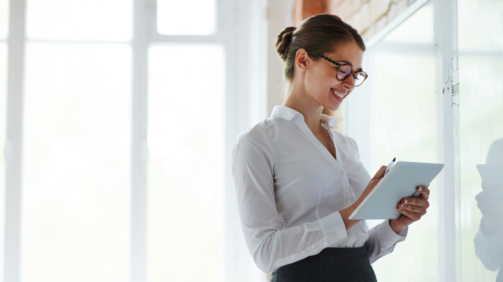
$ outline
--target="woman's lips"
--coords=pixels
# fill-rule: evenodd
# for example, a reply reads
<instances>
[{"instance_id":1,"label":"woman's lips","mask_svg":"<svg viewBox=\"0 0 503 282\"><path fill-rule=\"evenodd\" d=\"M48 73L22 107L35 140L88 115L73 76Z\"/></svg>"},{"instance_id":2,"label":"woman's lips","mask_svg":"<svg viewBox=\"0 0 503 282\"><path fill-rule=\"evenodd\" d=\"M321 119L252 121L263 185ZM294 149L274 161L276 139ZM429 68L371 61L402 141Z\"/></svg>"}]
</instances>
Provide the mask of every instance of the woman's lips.
<instances>
[{"instance_id":1,"label":"woman's lips","mask_svg":"<svg viewBox=\"0 0 503 282\"><path fill-rule=\"evenodd\" d=\"M332 94L339 103L342 103L343 100L344 99L338 96L334 93L334 89L330 89L331 94Z\"/></svg>"}]
</instances>

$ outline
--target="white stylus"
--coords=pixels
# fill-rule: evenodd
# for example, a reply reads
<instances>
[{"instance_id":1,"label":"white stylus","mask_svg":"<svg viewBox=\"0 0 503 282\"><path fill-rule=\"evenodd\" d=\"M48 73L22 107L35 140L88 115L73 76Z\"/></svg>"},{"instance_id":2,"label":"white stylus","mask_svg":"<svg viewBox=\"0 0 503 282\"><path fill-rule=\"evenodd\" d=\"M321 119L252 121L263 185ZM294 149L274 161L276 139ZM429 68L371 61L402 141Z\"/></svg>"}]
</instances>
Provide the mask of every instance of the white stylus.
<instances>
[{"instance_id":1,"label":"white stylus","mask_svg":"<svg viewBox=\"0 0 503 282\"><path fill-rule=\"evenodd\" d=\"M388 165L384 175L386 175L395 164L396 156L389 165Z\"/></svg>"}]
</instances>

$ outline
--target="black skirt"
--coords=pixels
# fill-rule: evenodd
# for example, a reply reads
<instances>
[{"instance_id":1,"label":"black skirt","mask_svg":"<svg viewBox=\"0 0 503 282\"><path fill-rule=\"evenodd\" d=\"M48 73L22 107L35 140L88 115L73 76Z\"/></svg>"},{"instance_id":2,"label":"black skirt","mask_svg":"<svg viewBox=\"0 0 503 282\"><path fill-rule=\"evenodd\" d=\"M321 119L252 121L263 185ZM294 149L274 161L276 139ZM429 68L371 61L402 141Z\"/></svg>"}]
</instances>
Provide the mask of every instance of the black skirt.
<instances>
[{"instance_id":1,"label":"black skirt","mask_svg":"<svg viewBox=\"0 0 503 282\"><path fill-rule=\"evenodd\" d=\"M335 282L339 281L350 282L373 282L377 280L369 259L366 246L355 248L326 248L316 255L307 257L299 261L281 267L273 271L271 277L271 282L329 282Z\"/></svg>"}]
</instances>

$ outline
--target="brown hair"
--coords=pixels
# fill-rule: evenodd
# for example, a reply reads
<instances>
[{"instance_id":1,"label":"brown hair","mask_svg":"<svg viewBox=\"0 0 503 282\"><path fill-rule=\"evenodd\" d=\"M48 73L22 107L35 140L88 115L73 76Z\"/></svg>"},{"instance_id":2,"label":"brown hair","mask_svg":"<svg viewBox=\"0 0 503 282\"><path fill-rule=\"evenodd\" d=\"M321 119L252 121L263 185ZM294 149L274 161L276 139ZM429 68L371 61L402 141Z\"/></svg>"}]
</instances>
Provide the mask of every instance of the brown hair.
<instances>
[{"instance_id":1,"label":"brown hair","mask_svg":"<svg viewBox=\"0 0 503 282\"><path fill-rule=\"evenodd\" d=\"M278 53L282 60L286 62L284 73L286 80L291 83L294 76L294 64L297 51L301 48L305 49L308 53L309 57L314 60L318 60L320 58L312 56L315 54L335 51L338 45L345 42L352 41L356 42L361 49L365 52L365 46L363 40L356 30L348 24L342 21L340 17L330 14L318 14L305 19L298 28L292 26L284 29L278 36L275 45Z\"/></svg>"}]
</instances>

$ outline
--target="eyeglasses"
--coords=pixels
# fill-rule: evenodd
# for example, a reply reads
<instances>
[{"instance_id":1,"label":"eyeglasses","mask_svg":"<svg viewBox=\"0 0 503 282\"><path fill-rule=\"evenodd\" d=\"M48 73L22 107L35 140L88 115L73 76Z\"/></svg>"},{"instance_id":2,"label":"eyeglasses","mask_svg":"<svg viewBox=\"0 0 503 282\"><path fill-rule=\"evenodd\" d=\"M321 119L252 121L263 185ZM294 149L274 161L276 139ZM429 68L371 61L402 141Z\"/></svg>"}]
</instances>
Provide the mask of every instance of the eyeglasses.
<instances>
[{"instance_id":1,"label":"eyeglasses","mask_svg":"<svg viewBox=\"0 0 503 282\"><path fill-rule=\"evenodd\" d=\"M330 62L336 66L338 70L337 73L336 78L340 81L344 81L347 77L353 73L354 83L355 81L355 87L359 86L365 81L368 76L365 72L360 70L360 71L353 72L351 65L338 63L325 56L321 54L315 54L314 56L322 58Z\"/></svg>"}]
</instances>

